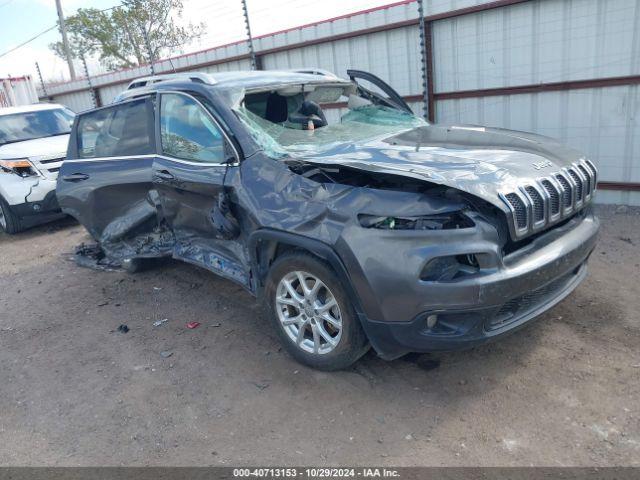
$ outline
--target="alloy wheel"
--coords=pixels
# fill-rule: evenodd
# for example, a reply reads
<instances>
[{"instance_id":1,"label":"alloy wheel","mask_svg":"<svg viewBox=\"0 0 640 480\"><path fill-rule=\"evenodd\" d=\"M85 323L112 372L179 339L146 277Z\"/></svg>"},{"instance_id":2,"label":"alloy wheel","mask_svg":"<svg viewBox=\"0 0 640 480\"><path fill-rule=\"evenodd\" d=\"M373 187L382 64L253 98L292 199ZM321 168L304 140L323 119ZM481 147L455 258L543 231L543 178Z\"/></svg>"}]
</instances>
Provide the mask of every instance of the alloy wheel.
<instances>
[{"instance_id":1,"label":"alloy wheel","mask_svg":"<svg viewBox=\"0 0 640 480\"><path fill-rule=\"evenodd\" d=\"M340 342L342 331L342 318L340 308L335 296L327 286L317 277L304 271L295 271L287 274L278 282L275 301L278 318L285 332L292 342L305 352L322 355L333 351Z\"/></svg>"},{"instance_id":2,"label":"alloy wheel","mask_svg":"<svg viewBox=\"0 0 640 480\"><path fill-rule=\"evenodd\" d=\"M2 203L0 201L0 227L4 230L6 230L7 225L7 221L3 207Z\"/></svg>"}]
</instances>

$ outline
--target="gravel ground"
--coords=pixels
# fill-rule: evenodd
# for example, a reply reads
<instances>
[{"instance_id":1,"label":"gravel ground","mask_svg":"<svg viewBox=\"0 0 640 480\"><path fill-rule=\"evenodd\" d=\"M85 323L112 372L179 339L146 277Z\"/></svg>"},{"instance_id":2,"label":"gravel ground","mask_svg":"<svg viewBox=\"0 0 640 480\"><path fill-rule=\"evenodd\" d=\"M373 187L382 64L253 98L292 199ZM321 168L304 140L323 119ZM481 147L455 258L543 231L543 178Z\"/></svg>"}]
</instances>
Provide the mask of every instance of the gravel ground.
<instances>
[{"instance_id":1,"label":"gravel ground","mask_svg":"<svg viewBox=\"0 0 640 480\"><path fill-rule=\"evenodd\" d=\"M78 267L69 258L74 246L87 239L84 229L67 220L10 237L0 235L0 465L337 465L423 465L578 466L640 465L640 287L640 210L600 208L603 225L601 240L591 260L589 277L571 296L528 327L499 342L470 351L432 356L412 355L389 363L370 353L350 371L323 374L298 365L281 348L252 297L237 286L199 268L174 262L134 275L118 272L100 272ZM202 323L193 331L184 327L190 320ZM116 330L121 323L130 327L126 335Z\"/></svg>"}]
</instances>

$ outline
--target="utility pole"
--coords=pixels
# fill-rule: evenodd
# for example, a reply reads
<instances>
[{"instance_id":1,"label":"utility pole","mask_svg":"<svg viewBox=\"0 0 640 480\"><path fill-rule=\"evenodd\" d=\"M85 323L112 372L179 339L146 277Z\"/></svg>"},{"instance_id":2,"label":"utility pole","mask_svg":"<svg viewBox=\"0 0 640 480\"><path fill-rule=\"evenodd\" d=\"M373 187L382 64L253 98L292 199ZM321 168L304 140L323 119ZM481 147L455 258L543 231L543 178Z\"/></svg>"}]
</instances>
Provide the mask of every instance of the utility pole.
<instances>
[{"instance_id":1,"label":"utility pole","mask_svg":"<svg viewBox=\"0 0 640 480\"><path fill-rule=\"evenodd\" d=\"M69 68L71 79L75 81L76 76L70 49L69 44L64 16L61 4L61 0L56 0L56 4L60 27L63 42L63 46L65 54Z\"/></svg>"},{"instance_id":2,"label":"utility pole","mask_svg":"<svg viewBox=\"0 0 640 480\"><path fill-rule=\"evenodd\" d=\"M251 66L252 70L257 70L257 61L254 48L250 26L248 11L247 7L246 0L242 0L242 5L244 18L245 22L248 41L248 47L249 49Z\"/></svg>"}]
</instances>

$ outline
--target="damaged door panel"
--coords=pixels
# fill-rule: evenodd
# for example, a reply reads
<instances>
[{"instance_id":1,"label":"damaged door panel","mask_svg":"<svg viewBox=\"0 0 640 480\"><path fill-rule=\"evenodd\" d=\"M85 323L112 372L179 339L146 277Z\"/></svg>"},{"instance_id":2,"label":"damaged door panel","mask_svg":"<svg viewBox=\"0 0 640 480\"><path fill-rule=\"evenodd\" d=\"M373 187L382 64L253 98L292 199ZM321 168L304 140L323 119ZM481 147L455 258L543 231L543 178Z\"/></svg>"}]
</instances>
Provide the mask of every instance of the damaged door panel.
<instances>
[{"instance_id":1,"label":"damaged door panel","mask_svg":"<svg viewBox=\"0 0 640 480\"><path fill-rule=\"evenodd\" d=\"M73 155L67 162L59 180L58 195L66 205L66 209L86 227L91 234L111 256L119 260L135 256L139 257L165 255L172 244L172 233L163 228L159 208L159 197L154 189L151 175L155 152L154 113L155 99L153 95L96 110L80 117L75 128Z\"/></svg>"},{"instance_id":2,"label":"damaged door panel","mask_svg":"<svg viewBox=\"0 0 640 480\"><path fill-rule=\"evenodd\" d=\"M229 72L144 79L119 96L113 106L81 114L72 131L68 159L62 166L57 188L62 210L77 218L97 241L97 246L82 249L80 254L97 256L109 268L125 260L170 255L210 270L240 284L263 301L282 344L297 360L316 368L330 370L350 366L372 346L384 359L392 359L411 351L426 352L471 347L516 330L567 296L585 278L588 259L595 246L599 224L591 209L597 183L597 167L582 154L551 139L521 132L462 125L432 125L413 114L401 96L379 78L367 72L348 70L349 81L317 69L298 71ZM323 105L347 102L348 111L336 122L323 112Z\"/></svg>"},{"instance_id":3,"label":"damaged door panel","mask_svg":"<svg viewBox=\"0 0 640 480\"><path fill-rule=\"evenodd\" d=\"M225 177L229 168L237 168L238 155L215 119L197 99L184 93L160 93L160 108L157 121L160 154L155 160L153 166L153 183L159 194L164 217L175 236L174 257L199 265L231 278L247 286L249 277L246 266L242 262L238 242L239 230L236 220L231 213L225 185Z\"/></svg>"}]
</instances>

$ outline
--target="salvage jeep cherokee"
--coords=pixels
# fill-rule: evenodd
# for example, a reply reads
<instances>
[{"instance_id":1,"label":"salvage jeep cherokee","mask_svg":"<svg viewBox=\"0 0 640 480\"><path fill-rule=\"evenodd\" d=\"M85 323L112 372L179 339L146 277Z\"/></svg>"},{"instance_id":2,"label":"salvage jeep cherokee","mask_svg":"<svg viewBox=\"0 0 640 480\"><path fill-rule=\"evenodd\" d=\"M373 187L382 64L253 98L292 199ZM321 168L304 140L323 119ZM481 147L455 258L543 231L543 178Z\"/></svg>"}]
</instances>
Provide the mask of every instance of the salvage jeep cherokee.
<instances>
[{"instance_id":1,"label":"salvage jeep cherokee","mask_svg":"<svg viewBox=\"0 0 640 480\"><path fill-rule=\"evenodd\" d=\"M290 354L303 363L321 369L342 369L357 360L371 346L386 360L412 351L425 352L472 346L515 330L566 297L585 277L587 259L594 248L599 224L590 207L598 177L594 164L574 150L538 135L484 127L431 125L414 115L401 97L380 79L365 72L349 70L349 81L322 71L225 72L153 78L135 82L111 105L77 116L57 186L62 211L80 220L97 242L97 261L132 265L146 258L170 256L207 269L236 282L264 301L279 337Z\"/></svg>"}]
</instances>

